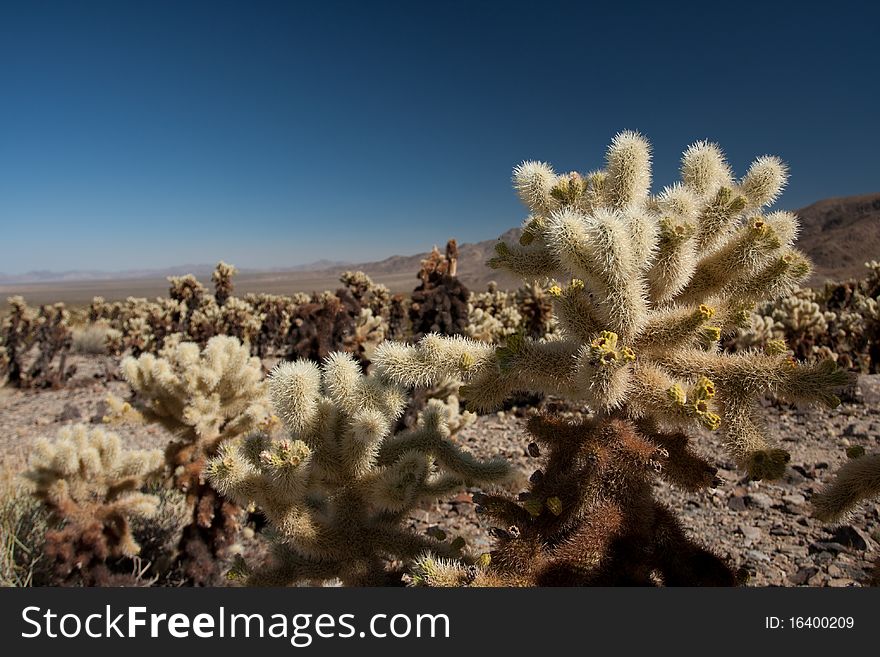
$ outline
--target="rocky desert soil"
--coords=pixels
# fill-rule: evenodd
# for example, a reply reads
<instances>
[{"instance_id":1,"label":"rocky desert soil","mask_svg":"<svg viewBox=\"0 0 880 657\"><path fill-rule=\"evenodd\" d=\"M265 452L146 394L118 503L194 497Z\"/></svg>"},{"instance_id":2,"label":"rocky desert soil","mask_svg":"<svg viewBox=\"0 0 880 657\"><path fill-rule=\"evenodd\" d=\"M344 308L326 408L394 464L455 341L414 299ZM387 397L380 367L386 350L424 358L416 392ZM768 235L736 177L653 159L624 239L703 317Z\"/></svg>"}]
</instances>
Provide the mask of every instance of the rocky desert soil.
<instances>
[{"instance_id":1,"label":"rocky desert soil","mask_svg":"<svg viewBox=\"0 0 880 657\"><path fill-rule=\"evenodd\" d=\"M880 375L862 376L837 409L798 408L766 402L762 412L781 446L793 454L785 478L775 482L748 482L724 453L719 435L707 433L694 440L696 447L715 463L724 482L720 487L697 494L686 493L659 481L656 485L658 497L676 511L688 531L715 552L748 571L750 586L858 586L864 581L880 551L880 502L865 503L846 523L830 527L810 518L810 498L846 459L846 447L859 444L869 452L880 450ZM24 391L0 387L0 461L6 470L19 471L25 467L30 447L38 436L53 437L61 426L78 422L101 423L107 394L128 395L128 385L114 378L116 363L108 357L76 357L77 376L62 390ZM510 487L518 492L540 461L529 457L526 448L530 440L522 427L529 410L481 416L457 436L460 443L480 457L501 455L510 460L519 472ZM473 551L488 551L490 544L488 528L475 513L470 491L419 510L411 519L412 526L422 531L437 525L451 535L462 535ZM163 447L171 436L157 426L139 427L118 426L113 428L133 447Z\"/></svg>"}]
</instances>

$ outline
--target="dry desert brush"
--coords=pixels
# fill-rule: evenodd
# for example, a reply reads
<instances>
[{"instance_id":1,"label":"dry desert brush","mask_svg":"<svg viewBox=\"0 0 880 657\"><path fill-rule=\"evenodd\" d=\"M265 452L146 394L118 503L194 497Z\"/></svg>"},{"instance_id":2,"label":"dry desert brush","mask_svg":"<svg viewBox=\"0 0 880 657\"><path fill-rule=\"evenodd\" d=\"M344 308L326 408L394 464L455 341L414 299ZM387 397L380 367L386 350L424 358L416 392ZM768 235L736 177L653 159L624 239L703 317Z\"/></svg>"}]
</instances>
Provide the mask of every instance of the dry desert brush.
<instances>
[{"instance_id":1,"label":"dry desert brush","mask_svg":"<svg viewBox=\"0 0 880 657\"><path fill-rule=\"evenodd\" d=\"M719 340L745 322L757 302L787 294L809 275L810 263L792 246L799 226L791 212L765 212L786 184L787 169L776 157L760 157L737 182L717 145L699 141L682 155L682 181L651 195L651 148L641 135L629 131L615 136L602 170L558 175L543 162L525 162L514 170L513 184L529 211L519 244L499 243L489 264L543 285L552 299L558 334L541 341L516 333L498 347L459 337L428 336L414 346L385 343L373 358L379 374L403 385L431 385L440 378L457 377L466 383L460 390L470 409L489 412L517 391L556 395L580 404L589 413L583 422L569 425L551 417L533 421L529 429L547 449L547 462L519 501L490 496L481 507L503 523L492 562L476 581L517 584L660 583L675 584L732 583L735 578L723 563L686 539L670 511L655 501L648 482L655 472L692 490L714 484L714 468L688 446L703 431L722 431L729 456L754 479L774 478L783 475L789 455L774 445L758 415L757 402L764 394L795 402L836 404L833 391L847 380L832 362L798 363L778 340L763 351L721 354ZM692 555L703 567L689 569L684 556Z\"/></svg>"},{"instance_id":2,"label":"dry desert brush","mask_svg":"<svg viewBox=\"0 0 880 657\"><path fill-rule=\"evenodd\" d=\"M258 433L242 441L226 442L208 467L208 479L217 489L243 505L254 503L266 515L277 537L273 562L252 569L248 578L251 584L276 585L315 583L338 578L345 585L382 585L401 581L400 563L410 562L426 550L452 557L460 548L460 544L417 534L405 526L409 514L420 502L437 500L467 486L501 480L509 473L505 461L480 462L451 442L447 410L440 402L430 402L414 428L393 434L393 426L408 402L404 388L375 375L364 376L351 354L333 353L320 367L308 361L280 364L268 379L273 404L287 431L287 438L275 440Z\"/></svg>"}]
</instances>

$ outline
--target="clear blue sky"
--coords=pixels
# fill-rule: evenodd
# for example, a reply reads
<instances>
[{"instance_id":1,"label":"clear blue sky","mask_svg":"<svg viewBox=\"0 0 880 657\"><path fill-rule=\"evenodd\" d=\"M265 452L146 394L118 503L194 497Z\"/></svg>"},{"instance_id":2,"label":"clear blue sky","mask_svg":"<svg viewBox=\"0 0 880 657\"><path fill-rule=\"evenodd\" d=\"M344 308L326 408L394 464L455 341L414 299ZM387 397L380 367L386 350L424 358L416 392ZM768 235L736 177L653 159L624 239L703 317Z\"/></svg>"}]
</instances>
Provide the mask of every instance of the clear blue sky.
<instances>
[{"instance_id":1,"label":"clear blue sky","mask_svg":"<svg viewBox=\"0 0 880 657\"><path fill-rule=\"evenodd\" d=\"M608 140L620 129L638 129L654 142L656 183L672 182L682 148L701 137L720 142L740 175L754 156L774 152L790 163L793 178L780 206L793 209L825 197L880 191L879 11L868 3L658 2L639 4L568 2L399 2L121 2L0 1L0 272L15 273L35 269L124 269L226 260L245 267L293 265L322 258L361 261L424 250L452 236L466 242L492 238L521 221L523 212L509 185L510 169L523 159L543 159L562 171L598 167Z\"/></svg>"}]
</instances>

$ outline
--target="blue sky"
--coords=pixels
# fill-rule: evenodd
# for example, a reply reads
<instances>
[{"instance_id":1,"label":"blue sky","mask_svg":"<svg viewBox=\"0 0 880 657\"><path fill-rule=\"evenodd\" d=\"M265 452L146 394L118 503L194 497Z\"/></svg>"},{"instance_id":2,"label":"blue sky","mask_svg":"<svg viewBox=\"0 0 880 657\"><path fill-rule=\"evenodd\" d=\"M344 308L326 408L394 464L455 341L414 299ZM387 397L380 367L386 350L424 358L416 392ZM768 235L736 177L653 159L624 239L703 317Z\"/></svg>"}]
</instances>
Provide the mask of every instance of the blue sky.
<instances>
[{"instance_id":1,"label":"blue sky","mask_svg":"<svg viewBox=\"0 0 880 657\"><path fill-rule=\"evenodd\" d=\"M777 153L791 165L792 181L779 205L795 209L821 198L880 191L880 94L876 83L880 52L875 40L880 11L866 3L605 3L613 9L581 3L453 2L55 2L0 2L0 272L15 273L36 269L125 269L227 260L245 268L293 265L322 258L362 261L425 250L453 235L461 241L489 240L522 220L523 212L509 185L511 168L524 159L543 159L561 170L586 170L600 166L605 146L617 130L638 129L654 143L656 184L672 182L683 147L702 137L720 142L740 175L754 156Z\"/></svg>"}]
</instances>

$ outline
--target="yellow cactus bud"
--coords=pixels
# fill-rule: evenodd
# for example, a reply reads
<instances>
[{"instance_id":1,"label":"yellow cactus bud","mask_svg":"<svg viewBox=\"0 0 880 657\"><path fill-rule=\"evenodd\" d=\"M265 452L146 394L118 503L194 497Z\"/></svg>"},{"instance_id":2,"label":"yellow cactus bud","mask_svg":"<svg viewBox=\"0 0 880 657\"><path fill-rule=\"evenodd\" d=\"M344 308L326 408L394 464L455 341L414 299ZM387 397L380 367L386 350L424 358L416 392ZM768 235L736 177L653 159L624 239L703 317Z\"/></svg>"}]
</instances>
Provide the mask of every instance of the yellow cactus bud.
<instances>
[{"instance_id":1,"label":"yellow cactus bud","mask_svg":"<svg viewBox=\"0 0 880 657\"><path fill-rule=\"evenodd\" d=\"M547 291L549 295L557 298L562 295L562 290L559 285L553 284Z\"/></svg>"},{"instance_id":2,"label":"yellow cactus bud","mask_svg":"<svg viewBox=\"0 0 880 657\"><path fill-rule=\"evenodd\" d=\"M465 353L461 355L460 362L460 367L463 369L469 369L474 366L475 362L476 362L474 358L471 354Z\"/></svg>"},{"instance_id":3,"label":"yellow cactus bud","mask_svg":"<svg viewBox=\"0 0 880 657\"><path fill-rule=\"evenodd\" d=\"M764 351L769 355L780 355L786 353L788 350L788 346L785 339L771 339L767 344Z\"/></svg>"},{"instance_id":4,"label":"yellow cactus bud","mask_svg":"<svg viewBox=\"0 0 880 657\"><path fill-rule=\"evenodd\" d=\"M698 380L695 390L695 394L696 398L702 400L714 398L716 392L716 388L714 382L704 376Z\"/></svg>"},{"instance_id":5,"label":"yellow cactus bud","mask_svg":"<svg viewBox=\"0 0 880 657\"><path fill-rule=\"evenodd\" d=\"M485 568L489 566L491 562L491 553L482 553L477 560L476 565L481 568Z\"/></svg>"},{"instance_id":6,"label":"yellow cactus bud","mask_svg":"<svg viewBox=\"0 0 880 657\"><path fill-rule=\"evenodd\" d=\"M721 421L721 417L713 412L707 412L703 413L698 413L702 423L705 427L712 431L716 430L720 427Z\"/></svg>"},{"instance_id":7,"label":"yellow cactus bud","mask_svg":"<svg viewBox=\"0 0 880 657\"><path fill-rule=\"evenodd\" d=\"M628 347L624 347L621 351L623 362L631 362L635 361L636 356L634 351Z\"/></svg>"},{"instance_id":8,"label":"yellow cactus bud","mask_svg":"<svg viewBox=\"0 0 880 657\"><path fill-rule=\"evenodd\" d=\"M523 507L528 513L534 517L537 517L541 512L543 508L543 504L541 500L535 498L531 498L523 502Z\"/></svg>"},{"instance_id":9,"label":"yellow cactus bud","mask_svg":"<svg viewBox=\"0 0 880 657\"><path fill-rule=\"evenodd\" d=\"M547 498L546 505L553 515L558 516L561 514L563 508L562 503L559 497L553 497Z\"/></svg>"},{"instance_id":10,"label":"yellow cactus bud","mask_svg":"<svg viewBox=\"0 0 880 657\"><path fill-rule=\"evenodd\" d=\"M570 289L576 291L583 290L585 286L584 282L580 279L576 278L571 278Z\"/></svg>"},{"instance_id":11,"label":"yellow cactus bud","mask_svg":"<svg viewBox=\"0 0 880 657\"><path fill-rule=\"evenodd\" d=\"M684 390L680 385L676 383L667 390L667 394L670 400L677 405L684 406L686 402L686 394Z\"/></svg>"},{"instance_id":12,"label":"yellow cactus bud","mask_svg":"<svg viewBox=\"0 0 880 657\"><path fill-rule=\"evenodd\" d=\"M714 316L715 312L716 312L714 308L705 304L700 304L698 311L701 316L706 319L709 319Z\"/></svg>"}]
</instances>

